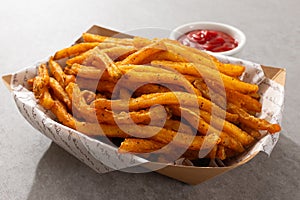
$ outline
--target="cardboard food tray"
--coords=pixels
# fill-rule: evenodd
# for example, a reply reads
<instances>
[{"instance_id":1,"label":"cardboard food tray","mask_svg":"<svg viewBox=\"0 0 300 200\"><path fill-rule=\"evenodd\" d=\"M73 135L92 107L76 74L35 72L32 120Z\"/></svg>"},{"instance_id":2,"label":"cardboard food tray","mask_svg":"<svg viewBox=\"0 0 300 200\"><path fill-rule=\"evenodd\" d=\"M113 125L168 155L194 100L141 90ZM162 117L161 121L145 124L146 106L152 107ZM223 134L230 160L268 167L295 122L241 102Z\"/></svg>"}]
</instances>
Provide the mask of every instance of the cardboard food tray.
<instances>
[{"instance_id":1,"label":"cardboard food tray","mask_svg":"<svg viewBox=\"0 0 300 200\"><path fill-rule=\"evenodd\" d=\"M91 139L79 133L52 120L50 124L46 118L38 118L39 114L43 115L43 109L39 108L38 109L31 107L27 108L24 103L19 104L14 94L14 98L17 104L19 110L27 120L33 126L44 134L60 146L83 162L99 173L103 173L118 169L126 169L126 166L133 169L138 168L152 169L159 173L183 182L193 185L197 184L235 168L246 163L257 155L260 151L264 150L269 154L277 142L279 133L275 137L267 135L260 140L266 139L263 141L258 141L264 143L273 142L269 150L261 149L259 148L253 151L247 156L237 160L229 166L221 167L202 167L178 165L150 162L137 158L133 155L123 157L117 154L114 147L104 144L96 140L91 140L91 143L87 144ZM261 66L263 70L265 77L271 80L280 86L282 95L284 87L286 74L285 69L265 66ZM131 37L131 36L97 26L92 26L87 32L106 36L123 37ZM12 88L12 84L16 81L15 73L14 75L6 75L2 77L4 82L10 90L16 90L16 88ZM110 166L106 166L101 158L110 159ZM93 153L91 153L92 149L96 151L104 157L99 158ZM120 165L120 160L125 163L130 163L130 165L117 166ZM60 130L62 129L66 130L66 132ZM81 40L80 38L77 42Z\"/></svg>"}]
</instances>

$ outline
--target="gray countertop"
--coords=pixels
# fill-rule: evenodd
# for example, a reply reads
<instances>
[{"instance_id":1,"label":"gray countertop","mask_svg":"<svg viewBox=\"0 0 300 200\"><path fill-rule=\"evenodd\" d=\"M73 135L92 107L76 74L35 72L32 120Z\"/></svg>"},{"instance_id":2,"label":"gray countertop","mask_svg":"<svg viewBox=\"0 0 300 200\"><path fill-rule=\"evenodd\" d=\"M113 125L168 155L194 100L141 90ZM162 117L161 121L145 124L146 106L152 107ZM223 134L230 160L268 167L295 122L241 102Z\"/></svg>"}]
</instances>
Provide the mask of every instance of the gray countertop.
<instances>
[{"instance_id":1,"label":"gray countertop","mask_svg":"<svg viewBox=\"0 0 300 200\"><path fill-rule=\"evenodd\" d=\"M97 174L85 165L70 155L30 126L18 112L11 96L4 84L0 84L1 97L0 114L0 200L31 199L29 200L45 199L183 199L300 199L300 155L300 127L299 118L300 98L299 89L300 61L299 57L300 47L300 27L299 23L300 13L300 1L294 0L253 0L243 1L233 0L221 1L184 0L145 1L131 0L123 1L119 0L99 1L93 0L81 1L75 0L71 1L37 1L32 0L22 1L11 0L1 4L0 9L0 75L17 71L47 57L57 50L69 45L84 31L94 24L130 33L139 28L157 27L164 30L170 30L184 23L196 21L213 21L227 23L238 27L246 33L247 43L243 51L235 56L248 60L271 66L283 67L287 69L287 73L284 115L280 139L270 157L261 153L247 164L196 186L190 186L153 172L144 174L130 174L122 172L113 172L105 174Z\"/></svg>"}]
</instances>

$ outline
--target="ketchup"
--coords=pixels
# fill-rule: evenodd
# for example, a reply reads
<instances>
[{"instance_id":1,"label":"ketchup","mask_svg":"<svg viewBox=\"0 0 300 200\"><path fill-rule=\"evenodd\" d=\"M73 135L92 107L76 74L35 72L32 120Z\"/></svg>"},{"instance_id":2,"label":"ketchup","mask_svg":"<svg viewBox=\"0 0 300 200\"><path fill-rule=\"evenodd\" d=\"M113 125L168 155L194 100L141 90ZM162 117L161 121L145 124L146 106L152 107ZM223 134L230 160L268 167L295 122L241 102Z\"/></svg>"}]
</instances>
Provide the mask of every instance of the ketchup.
<instances>
[{"instance_id":1,"label":"ketchup","mask_svg":"<svg viewBox=\"0 0 300 200\"><path fill-rule=\"evenodd\" d=\"M212 30L207 30L201 29L199 30L195 30L187 33L181 36L178 40L184 45L192 47L203 50L207 50L213 52L220 52L227 51L233 49L238 46L238 42L232 37L224 32Z\"/></svg>"}]
</instances>

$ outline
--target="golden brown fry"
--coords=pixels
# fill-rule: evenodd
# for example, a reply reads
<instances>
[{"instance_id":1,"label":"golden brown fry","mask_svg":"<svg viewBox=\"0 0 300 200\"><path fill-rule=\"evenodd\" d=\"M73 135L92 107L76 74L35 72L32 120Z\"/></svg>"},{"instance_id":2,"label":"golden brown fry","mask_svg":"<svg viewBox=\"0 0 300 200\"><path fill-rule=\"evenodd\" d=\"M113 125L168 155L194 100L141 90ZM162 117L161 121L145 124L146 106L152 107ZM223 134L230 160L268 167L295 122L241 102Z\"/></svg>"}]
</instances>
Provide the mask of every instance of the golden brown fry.
<instances>
[{"instance_id":1,"label":"golden brown fry","mask_svg":"<svg viewBox=\"0 0 300 200\"><path fill-rule=\"evenodd\" d=\"M133 46L137 48L138 49L140 49L151 44L152 42L153 41L146 38L135 36L133 39Z\"/></svg>"},{"instance_id":2,"label":"golden brown fry","mask_svg":"<svg viewBox=\"0 0 300 200\"><path fill-rule=\"evenodd\" d=\"M180 111L179 113L176 109L172 109L174 115L181 116L182 112L182 117L184 117L193 127L197 127L198 131L202 134L204 135L217 134L221 139L221 144L229 148L239 152L243 152L245 150L240 142L231 137L226 133L222 131L222 126L217 127L215 128L209 124L198 115L194 112L186 108L180 107L181 112ZM197 125L198 122L198 127Z\"/></svg>"},{"instance_id":3,"label":"golden brown fry","mask_svg":"<svg viewBox=\"0 0 300 200\"><path fill-rule=\"evenodd\" d=\"M148 153L159 150L160 149L166 145L164 144L156 141L145 139L127 138L121 143L121 144L119 148L119 152L124 153L128 152L135 153Z\"/></svg>"},{"instance_id":4,"label":"golden brown fry","mask_svg":"<svg viewBox=\"0 0 300 200\"><path fill-rule=\"evenodd\" d=\"M78 55L87 51L88 50L95 48L99 43L97 42L88 42L84 43L79 43L67 48L65 48L61 50L56 52L53 59L56 60L58 60L64 58Z\"/></svg>"},{"instance_id":5,"label":"golden brown fry","mask_svg":"<svg viewBox=\"0 0 300 200\"><path fill-rule=\"evenodd\" d=\"M105 53L113 60L122 60L124 59L133 53L137 51L136 48L129 46L116 46L118 47L114 47L107 49L101 50Z\"/></svg>"},{"instance_id":6,"label":"golden brown fry","mask_svg":"<svg viewBox=\"0 0 300 200\"><path fill-rule=\"evenodd\" d=\"M52 108L54 104L54 100L53 100L49 91L48 88L44 88L46 89L44 90L42 95L39 97L39 101L38 101L41 106L48 110L52 109Z\"/></svg>"},{"instance_id":7,"label":"golden brown fry","mask_svg":"<svg viewBox=\"0 0 300 200\"><path fill-rule=\"evenodd\" d=\"M113 125L101 124L97 123L81 122L76 122L76 130L77 130L87 135L92 136L104 136L114 138L112 137L124 138L131 137L126 133L125 133L120 129L116 127L118 126Z\"/></svg>"},{"instance_id":8,"label":"golden brown fry","mask_svg":"<svg viewBox=\"0 0 300 200\"><path fill-rule=\"evenodd\" d=\"M215 57L211 56L211 58L213 61L216 67L220 72L229 76L236 77L238 77L242 75L245 70L245 67L240 65L237 65L229 63L223 63L217 60Z\"/></svg>"},{"instance_id":9,"label":"golden brown fry","mask_svg":"<svg viewBox=\"0 0 300 200\"><path fill-rule=\"evenodd\" d=\"M67 111L63 104L60 101L56 100L55 99L53 106L51 108L51 112L57 117L58 121L62 123L62 124L71 128L76 129L76 122L72 115L69 113Z\"/></svg>"},{"instance_id":10,"label":"golden brown fry","mask_svg":"<svg viewBox=\"0 0 300 200\"><path fill-rule=\"evenodd\" d=\"M58 81L61 86L62 87L64 88L67 84L65 83L67 78L67 77L63 71L61 66L56 62L53 59L53 57L50 57L49 61L48 64L49 62L49 67L50 71L54 78Z\"/></svg>"},{"instance_id":11,"label":"golden brown fry","mask_svg":"<svg viewBox=\"0 0 300 200\"><path fill-rule=\"evenodd\" d=\"M170 92L171 90L174 91L179 91L183 92L185 90L179 86L175 85L173 85L169 88L166 87L158 84L152 84L148 83L140 87L134 91L133 97L138 97L144 94L159 93Z\"/></svg>"},{"instance_id":12,"label":"golden brown fry","mask_svg":"<svg viewBox=\"0 0 300 200\"><path fill-rule=\"evenodd\" d=\"M207 78L209 80L216 81L218 85L219 84L223 85L224 83L225 88L226 88L238 91L245 94L256 92L258 91L258 86L256 85L243 82L236 78L228 76L217 71L206 67L191 63L181 62L182 63L177 62L165 61L152 61L151 64L155 66L160 66L169 67L174 69L183 74L194 75L192 76L204 77L205 82Z\"/></svg>"},{"instance_id":13,"label":"golden brown fry","mask_svg":"<svg viewBox=\"0 0 300 200\"><path fill-rule=\"evenodd\" d=\"M104 92L106 92L113 93L115 85L115 83L107 80L105 82L104 80L90 79L78 77L76 79L76 83L81 89L85 89L93 91Z\"/></svg>"},{"instance_id":14,"label":"golden brown fry","mask_svg":"<svg viewBox=\"0 0 300 200\"><path fill-rule=\"evenodd\" d=\"M150 107L155 104L168 105L178 105L179 103L177 96L181 101L180 106L198 107L199 105L200 110L204 110L208 112L211 112L213 106L215 112L217 116L226 116L230 121L235 121L237 116L226 112L216 105L208 100L202 97L193 95L188 93L180 92L168 92L164 93L160 93L150 94L143 95L137 98L132 98L128 102L121 100L109 100L102 98L96 99L93 105L97 109L107 109L112 110L112 104L114 104L114 110L122 110L129 109L130 111L134 110L138 110ZM198 106L197 104L198 101Z\"/></svg>"},{"instance_id":15,"label":"golden brown fry","mask_svg":"<svg viewBox=\"0 0 300 200\"><path fill-rule=\"evenodd\" d=\"M133 39L125 38L115 38L111 37L103 36L87 33L83 33L83 35L82 36L85 42L103 42L119 44L128 46L132 46L133 44Z\"/></svg>"},{"instance_id":16,"label":"golden brown fry","mask_svg":"<svg viewBox=\"0 0 300 200\"><path fill-rule=\"evenodd\" d=\"M67 66L70 66L76 63L79 64L81 64L90 56L93 49L91 49L77 56L71 58L66 61Z\"/></svg>"},{"instance_id":17,"label":"golden brown fry","mask_svg":"<svg viewBox=\"0 0 300 200\"><path fill-rule=\"evenodd\" d=\"M153 55L159 52L160 52L164 51L164 47L160 41L153 43L140 49L134 53L130 55L119 63L122 65L133 64L143 64L147 63L147 59L148 57Z\"/></svg>"},{"instance_id":18,"label":"golden brown fry","mask_svg":"<svg viewBox=\"0 0 300 200\"><path fill-rule=\"evenodd\" d=\"M228 109L228 111L239 115L239 121L247 126L256 130L266 130L272 134L280 131L281 129L281 127L277 124L272 124L267 121L263 119L256 118L256 117L249 114L247 112L240 108L232 104L229 104Z\"/></svg>"},{"instance_id":19,"label":"golden brown fry","mask_svg":"<svg viewBox=\"0 0 300 200\"><path fill-rule=\"evenodd\" d=\"M226 156L225 147L221 145L217 145L218 149L217 147L216 157L222 160L225 160L226 158Z\"/></svg>"},{"instance_id":20,"label":"golden brown fry","mask_svg":"<svg viewBox=\"0 0 300 200\"><path fill-rule=\"evenodd\" d=\"M47 68L45 64L41 64L38 68L38 75L39 76L35 77L33 84L33 92L36 98L39 99L44 95L45 91L48 91L49 79L50 79Z\"/></svg>"},{"instance_id":21,"label":"golden brown fry","mask_svg":"<svg viewBox=\"0 0 300 200\"><path fill-rule=\"evenodd\" d=\"M65 103L65 104L70 111L72 109L72 105L71 101L69 97L65 91L61 86L56 79L55 79L51 77L50 76L50 80L49 85L52 90L55 97L60 101L64 103Z\"/></svg>"},{"instance_id":22,"label":"golden brown fry","mask_svg":"<svg viewBox=\"0 0 300 200\"><path fill-rule=\"evenodd\" d=\"M244 124L240 124L240 128L244 131L248 133L250 135L257 140L259 140L262 136L262 135L259 131L246 126Z\"/></svg>"},{"instance_id":23,"label":"golden brown fry","mask_svg":"<svg viewBox=\"0 0 300 200\"><path fill-rule=\"evenodd\" d=\"M69 83L69 85L65 88L66 92L71 100L72 102L72 107L73 115L76 119L77 118L81 117L88 122L94 122L92 123L98 122L97 120L96 113L94 108L88 105L84 98L84 97L81 92L80 89L77 84L73 83Z\"/></svg>"},{"instance_id":24,"label":"golden brown fry","mask_svg":"<svg viewBox=\"0 0 300 200\"><path fill-rule=\"evenodd\" d=\"M125 80L129 82L146 83L152 83L164 85L175 85L181 86L181 87L185 88L187 92L192 93L192 92L198 96L202 96L199 90L197 89L188 81L180 74L176 73L164 73L144 72L137 72L133 70L130 70L130 71L123 75L123 79L127 79Z\"/></svg>"},{"instance_id":25,"label":"golden brown fry","mask_svg":"<svg viewBox=\"0 0 300 200\"><path fill-rule=\"evenodd\" d=\"M115 79L119 79L122 75L122 74L120 70L115 64L111 58L103 51L96 48L94 48L92 54L94 55L94 59L100 63L103 63L104 66L110 76ZM97 66L100 67L102 66Z\"/></svg>"},{"instance_id":26,"label":"golden brown fry","mask_svg":"<svg viewBox=\"0 0 300 200\"><path fill-rule=\"evenodd\" d=\"M86 78L99 80L104 73L104 69L101 69L90 66L86 66L75 63L70 68L72 74L81 77ZM66 72L70 73L69 71Z\"/></svg>"},{"instance_id":27,"label":"golden brown fry","mask_svg":"<svg viewBox=\"0 0 300 200\"><path fill-rule=\"evenodd\" d=\"M232 137L240 141L243 146L248 146L254 142L254 138L239 128L235 125L225 120L223 120L219 118L216 116L212 117L208 112L202 111L201 110L200 114L203 119L208 123L212 125L216 124L217 127L223 127L223 129L222 130L227 133ZM211 120L213 119L213 121L211 124Z\"/></svg>"},{"instance_id":28,"label":"golden brown fry","mask_svg":"<svg viewBox=\"0 0 300 200\"><path fill-rule=\"evenodd\" d=\"M168 51L160 51L156 53L149 56L143 60L143 63L150 63L155 60L163 60L177 62L186 62L187 60L181 56Z\"/></svg>"},{"instance_id":29,"label":"golden brown fry","mask_svg":"<svg viewBox=\"0 0 300 200\"><path fill-rule=\"evenodd\" d=\"M203 79L199 78L194 80L193 83L200 91L203 95L205 97L213 101L218 105L222 107L225 106L226 102L232 103L237 106L247 110L247 111L260 112L261 112L261 104L258 100L253 98L249 95L243 94L237 91L225 88L225 92L218 88L219 86L208 80L206 80L210 86L210 88L205 84ZM225 93L226 95L226 100L228 101L225 101Z\"/></svg>"},{"instance_id":30,"label":"golden brown fry","mask_svg":"<svg viewBox=\"0 0 300 200\"><path fill-rule=\"evenodd\" d=\"M164 125L164 128L178 132L179 130L179 132L188 133L193 133L191 127L188 125L184 123L177 120L168 119L168 121L167 119ZM153 125L155 125L154 123Z\"/></svg>"}]
</instances>

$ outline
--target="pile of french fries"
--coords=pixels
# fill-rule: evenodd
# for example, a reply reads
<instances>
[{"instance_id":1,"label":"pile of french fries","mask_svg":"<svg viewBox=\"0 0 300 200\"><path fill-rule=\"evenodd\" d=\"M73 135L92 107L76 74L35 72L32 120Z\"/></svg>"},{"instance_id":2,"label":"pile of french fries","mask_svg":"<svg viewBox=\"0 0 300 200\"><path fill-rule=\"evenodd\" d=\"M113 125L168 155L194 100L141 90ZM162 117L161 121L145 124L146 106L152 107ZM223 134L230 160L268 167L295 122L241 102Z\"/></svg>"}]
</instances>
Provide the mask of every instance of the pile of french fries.
<instances>
[{"instance_id":1,"label":"pile of french fries","mask_svg":"<svg viewBox=\"0 0 300 200\"><path fill-rule=\"evenodd\" d=\"M245 70L244 66L223 63L214 57L202 51L181 45L176 41L165 39L155 39L151 40L139 37L127 38L114 38L87 33L83 33L81 42L57 52L47 62L40 65L36 77L28 81L36 98L41 106L55 114L60 123L92 137L122 138L119 147L119 152L128 152L141 155L158 154L166 157L181 153L177 157L182 157L194 160L200 158L207 158L224 160L240 154L261 138L260 130L265 130L271 134L280 131L280 126L256 117L257 113L261 112L262 105L259 101L258 86L238 80Z\"/></svg>"}]
</instances>

